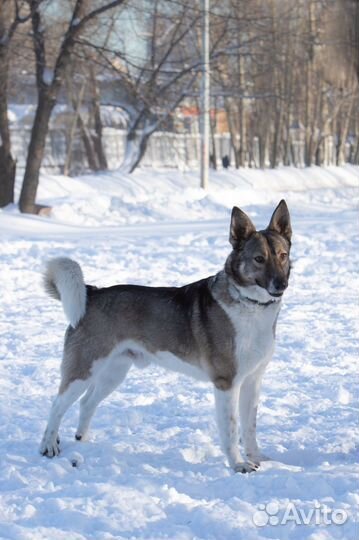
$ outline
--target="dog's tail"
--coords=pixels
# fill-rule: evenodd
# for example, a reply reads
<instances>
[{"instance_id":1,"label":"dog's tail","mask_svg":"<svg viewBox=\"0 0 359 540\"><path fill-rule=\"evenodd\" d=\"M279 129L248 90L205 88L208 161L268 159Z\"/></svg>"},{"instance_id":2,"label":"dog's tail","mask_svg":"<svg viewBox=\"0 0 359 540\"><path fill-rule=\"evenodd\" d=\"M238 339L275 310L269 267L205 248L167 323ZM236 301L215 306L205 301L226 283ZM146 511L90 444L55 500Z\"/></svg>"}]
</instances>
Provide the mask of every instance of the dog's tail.
<instances>
[{"instance_id":1,"label":"dog's tail","mask_svg":"<svg viewBox=\"0 0 359 540\"><path fill-rule=\"evenodd\" d=\"M63 306L64 312L71 326L75 328L84 315L86 310L86 301L87 297L86 288L82 271L78 263L68 258L59 257L51 260L47 263L44 275L44 286L46 291L51 297L61 301Z\"/></svg>"}]
</instances>

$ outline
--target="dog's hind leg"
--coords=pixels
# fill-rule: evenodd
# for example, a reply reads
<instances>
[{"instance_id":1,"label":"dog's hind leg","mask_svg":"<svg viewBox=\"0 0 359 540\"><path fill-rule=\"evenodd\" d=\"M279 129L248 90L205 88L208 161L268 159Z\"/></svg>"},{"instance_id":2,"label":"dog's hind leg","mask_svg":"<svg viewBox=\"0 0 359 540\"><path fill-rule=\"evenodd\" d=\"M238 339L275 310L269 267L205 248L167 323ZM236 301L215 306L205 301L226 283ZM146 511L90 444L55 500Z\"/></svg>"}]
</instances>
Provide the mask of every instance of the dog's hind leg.
<instances>
[{"instance_id":1,"label":"dog's hind leg","mask_svg":"<svg viewBox=\"0 0 359 540\"><path fill-rule=\"evenodd\" d=\"M121 357L114 360L104 360L104 365L92 380L91 384L86 393L80 401L80 409L79 422L75 438L78 440L83 440L87 434L91 420L99 403L115 390L118 385L124 380L132 364L132 360L125 357Z\"/></svg>"},{"instance_id":2,"label":"dog's hind leg","mask_svg":"<svg viewBox=\"0 0 359 540\"><path fill-rule=\"evenodd\" d=\"M58 431L62 418L68 409L86 390L89 384L89 380L82 380L78 379L70 383L64 388L61 386L58 394L54 400L52 405L48 422L46 429L44 433L40 447L40 453L48 457L52 457L59 454L60 450L59 446Z\"/></svg>"}]
</instances>

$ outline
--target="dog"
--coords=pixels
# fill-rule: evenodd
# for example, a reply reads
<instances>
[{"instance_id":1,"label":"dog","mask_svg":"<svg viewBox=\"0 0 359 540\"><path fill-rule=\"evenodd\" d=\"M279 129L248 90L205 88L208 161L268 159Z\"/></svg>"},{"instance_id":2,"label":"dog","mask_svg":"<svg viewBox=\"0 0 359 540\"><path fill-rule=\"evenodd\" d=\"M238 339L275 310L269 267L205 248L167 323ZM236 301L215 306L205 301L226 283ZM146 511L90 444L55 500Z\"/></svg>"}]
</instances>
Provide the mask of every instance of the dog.
<instances>
[{"instance_id":1,"label":"dog","mask_svg":"<svg viewBox=\"0 0 359 540\"><path fill-rule=\"evenodd\" d=\"M266 230L257 231L250 218L236 206L232 210L229 239L232 249L222 270L215 275L181 287L151 287L132 285L117 285L106 288L98 288L85 284L81 268L75 261L67 258L56 258L48 262L44 278L45 288L49 295L61 302L69 323L65 338L59 391L52 405L48 422L40 447L41 454L51 458L60 452L58 432L62 417L70 406L81 396L79 420L76 436L77 440L85 439L96 406L124 380L132 364L143 368L152 363L213 383L218 428L222 447L230 466L235 472L248 473L256 470L263 459L256 440L256 419L262 376L273 353L276 327L282 296L287 287L291 266L289 257L292 233L290 217L286 203L283 199L275 209ZM243 453L239 448L239 425Z\"/></svg>"}]
</instances>

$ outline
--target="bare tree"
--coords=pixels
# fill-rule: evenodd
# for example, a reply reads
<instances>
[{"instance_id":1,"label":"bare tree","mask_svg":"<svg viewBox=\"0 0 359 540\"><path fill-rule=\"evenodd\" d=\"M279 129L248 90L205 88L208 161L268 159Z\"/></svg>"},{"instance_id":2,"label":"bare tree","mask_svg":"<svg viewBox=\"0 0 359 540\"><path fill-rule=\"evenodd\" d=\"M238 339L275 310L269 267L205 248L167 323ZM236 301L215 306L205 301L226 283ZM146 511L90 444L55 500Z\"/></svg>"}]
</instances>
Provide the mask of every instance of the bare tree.
<instances>
[{"instance_id":1,"label":"bare tree","mask_svg":"<svg viewBox=\"0 0 359 540\"><path fill-rule=\"evenodd\" d=\"M56 102L65 77L66 69L70 62L78 41L90 24L102 14L123 4L126 0L114 0L110 2L103 2L95 9L89 9L90 2L83 0L76 0L52 68L48 65L46 53L47 36L44 23L43 0L27 0L30 9L36 68L36 79L38 94L38 101L30 140L25 171L19 203L20 211L28 213L38 213L42 208L36 204L36 195L38 186L40 169L43 158L50 117Z\"/></svg>"},{"instance_id":2,"label":"bare tree","mask_svg":"<svg viewBox=\"0 0 359 540\"><path fill-rule=\"evenodd\" d=\"M127 113L128 121L125 155L121 168L126 172L132 172L139 164L145 152L150 136L168 121L176 108L192 91L200 71L201 62L200 53L197 47L197 36L196 32L201 16L201 11L189 0L167 3L161 0L134 1L135 16L142 19L142 35L138 37L143 40L143 52L141 56L130 54L123 43L120 49L96 49L106 63L113 81L111 98L104 97L103 102L122 108Z\"/></svg>"},{"instance_id":3,"label":"bare tree","mask_svg":"<svg viewBox=\"0 0 359 540\"><path fill-rule=\"evenodd\" d=\"M28 18L27 12L23 13L24 2L16 0L3 0L0 9L0 207L4 206L14 201L14 188L16 167L16 163L11 152L11 143L8 114L8 86L9 74L10 50L12 39L19 24L26 22Z\"/></svg>"},{"instance_id":4,"label":"bare tree","mask_svg":"<svg viewBox=\"0 0 359 540\"><path fill-rule=\"evenodd\" d=\"M324 148L330 135L334 136L338 164L344 160L349 134L357 133L354 111L358 105L358 87L353 76L358 60L357 42L359 30L355 23L358 19L359 2L351 0L271 0L265 3L255 0L231 0L226 4L229 11L226 15L228 20L226 38L227 48L220 62L215 66L213 78L219 86L213 91L222 93L236 166L250 165L253 161L261 167L269 166L274 167L281 163L303 165L322 164L324 160ZM216 32L212 28L212 39ZM303 150L304 159L299 157Z\"/></svg>"}]
</instances>

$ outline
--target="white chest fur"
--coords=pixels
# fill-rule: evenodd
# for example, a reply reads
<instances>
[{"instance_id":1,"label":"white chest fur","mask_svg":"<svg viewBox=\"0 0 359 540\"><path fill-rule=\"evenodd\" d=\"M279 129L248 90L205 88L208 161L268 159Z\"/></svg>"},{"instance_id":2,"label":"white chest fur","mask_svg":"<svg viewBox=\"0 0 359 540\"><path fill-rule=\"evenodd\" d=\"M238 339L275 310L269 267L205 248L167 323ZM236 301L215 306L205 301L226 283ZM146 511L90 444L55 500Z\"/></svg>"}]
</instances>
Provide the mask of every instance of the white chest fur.
<instances>
[{"instance_id":1,"label":"white chest fur","mask_svg":"<svg viewBox=\"0 0 359 540\"><path fill-rule=\"evenodd\" d=\"M239 381L262 365L267 364L271 358L274 350L274 330L276 321L280 307L279 303L268 306L263 306L252 304L247 305L242 302L230 305L221 303L222 307L226 312L232 323L235 333L235 351L238 368L238 373Z\"/></svg>"}]
</instances>

